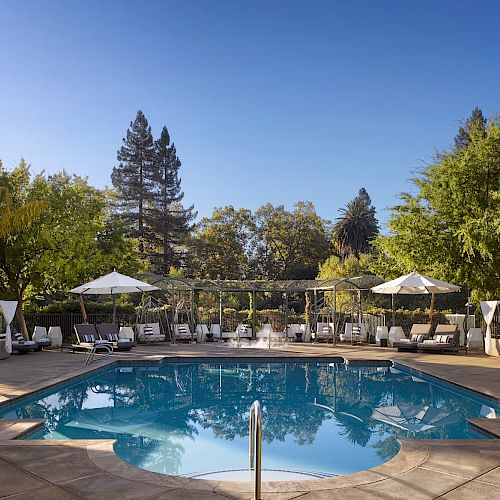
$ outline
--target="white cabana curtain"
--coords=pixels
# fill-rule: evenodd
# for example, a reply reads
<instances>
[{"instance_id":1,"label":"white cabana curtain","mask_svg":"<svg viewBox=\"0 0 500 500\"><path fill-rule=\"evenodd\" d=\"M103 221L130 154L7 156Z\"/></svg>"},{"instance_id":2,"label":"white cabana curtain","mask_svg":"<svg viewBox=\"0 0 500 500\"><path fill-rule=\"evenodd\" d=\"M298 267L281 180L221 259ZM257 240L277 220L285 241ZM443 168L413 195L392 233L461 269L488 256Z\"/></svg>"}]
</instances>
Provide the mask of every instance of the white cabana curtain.
<instances>
[{"instance_id":1,"label":"white cabana curtain","mask_svg":"<svg viewBox=\"0 0 500 500\"><path fill-rule=\"evenodd\" d=\"M5 319L7 325L6 328L6 351L11 354L12 351L12 344L10 324L11 324L14 318L17 308L18 301L6 301L0 300L0 308L2 309L2 313Z\"/></svg>"},{"instance_id":2,"label":"white cabana curtain","mask_svg":"<svg viewBox=\"0 0 500 500\"><path fill-rule=\"evenodd\" d=\"M485 350L486 354L491 355L491 325L493 321L495 314L496 309L500 302L496 300L494 301L481 301L481 309L486 325L486 329Z\"/></svg>"}]
</instances>

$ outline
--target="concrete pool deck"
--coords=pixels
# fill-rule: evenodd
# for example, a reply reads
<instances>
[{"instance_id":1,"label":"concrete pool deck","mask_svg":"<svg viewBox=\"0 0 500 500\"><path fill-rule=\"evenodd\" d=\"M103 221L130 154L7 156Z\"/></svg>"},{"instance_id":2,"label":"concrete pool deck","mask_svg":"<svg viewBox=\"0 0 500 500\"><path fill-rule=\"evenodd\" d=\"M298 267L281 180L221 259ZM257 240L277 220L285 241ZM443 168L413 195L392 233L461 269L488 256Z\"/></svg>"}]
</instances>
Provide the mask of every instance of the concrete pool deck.
<instances>
[{"instance_id":1,"label":"concrete pool deck","mask_svg":"<svg viewBox=\"0 0 500 500\"><path fill-rule=\"evenodd\" d=\"M44 499L73 498L175 498L184 499L251 498L250 484L245 483L191 479L163 475L135 468L119 459L113 452L113 440L91 441L24 441L15 439L25 434L31 425L40 425L40 421L2 421L0 432L0 497ZM341 356L347 360L390 360L500 400L500 359L472 353L455 355L400 353L388 348L313 344L285 344L274 346L271 350L254 348L236 349L221 344L181 345L157 344L139 346L130 353L116 353L111 357L84 367L85 356L63 352L48 351L10 358L0 362L0 406L22 396L113 363L130 360L157 361L163 358L231 357L272 358ZM500 498L500 440L437 441L403 441L400 453L392 460L373 469L340 477L306 481L286 481L263 483L263 498L276 499L307 498L316 499L435 498L460 499ZM494 436L500 433L498 421L484 421L485 430ZM472 423L482 425L477 419Z\"/></svg>"}]
</instances>

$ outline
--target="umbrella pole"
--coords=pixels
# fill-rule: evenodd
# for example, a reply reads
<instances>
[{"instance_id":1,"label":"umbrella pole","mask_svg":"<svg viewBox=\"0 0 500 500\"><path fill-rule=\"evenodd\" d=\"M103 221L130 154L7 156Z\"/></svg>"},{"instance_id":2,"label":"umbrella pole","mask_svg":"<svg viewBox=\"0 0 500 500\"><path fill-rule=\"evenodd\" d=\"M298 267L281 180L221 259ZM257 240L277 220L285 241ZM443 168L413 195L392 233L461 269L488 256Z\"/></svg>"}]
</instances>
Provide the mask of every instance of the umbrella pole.
<instances>
[{"instance_id":1,"label":"umbrella pole","mask_svg":"<svg viewBox=\"0 0 500 500\"><path fill-rule=\"evenodd\" d=\"M395 323L395 301L394 294L391 294L392 313L392 325L393 327L396 326Z\"/></svg>"},{"instance_id":2,"label":"umbrella pole","mask_svg":"<svg viewBox=\"0 0 500 500\"><path fill-rule=\"evenodd\" d=\"M79 294L79 301L82 314L83 317L83 321L86 325L88 322L88 320L84 302L82 294Z\"/></svg>"},{"instance_id":3,"label":"umbrella pole","mask_svg":"<svg viewBox=\"0 0 500 500\"><path fill-rule=\"evenodd\" d=\"M429 314L429 323L432 324L432 320L434 312L435 302L435 294L433 293L432 292L431 299Z\"/></svg>"},{"instance_id":4,"label":"umbrella pole","mask_svg":"<svg viewBox=\"0 0 500 500\"><path fill-rule=\"evenodd\" d=\"M113 312L112 321L114 325L116 322L116 298L115 294L112 294Z\"/></svg>"}]
</instances>

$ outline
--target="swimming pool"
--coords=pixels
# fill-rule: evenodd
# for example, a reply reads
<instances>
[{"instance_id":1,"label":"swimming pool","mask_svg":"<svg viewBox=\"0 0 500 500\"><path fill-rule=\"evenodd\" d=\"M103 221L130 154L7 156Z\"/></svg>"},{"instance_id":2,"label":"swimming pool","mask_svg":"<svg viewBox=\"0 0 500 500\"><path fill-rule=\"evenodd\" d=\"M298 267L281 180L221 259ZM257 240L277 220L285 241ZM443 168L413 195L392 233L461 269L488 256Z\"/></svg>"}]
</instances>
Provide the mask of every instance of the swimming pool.
<instances>
[{"instance_id":1,"label":"swimming pool","mask_svg":"<svg viewBox=\"0 0 500 500\"><path fill-rule=\"evenodd\" d=\"M397 438L426 439L476 439L485 437L472 430L466 419L499 416L500 406L495 402L470 392L388 363L352 365L329 359L261 360L233 360L206 359L194 361L167 361L157 364L134 364L104 369L1 409L0 418L46 418L45 426L28 439L116 439L115 452L122 459L138 467L162 473L208 478L212 472L246 469L248 465L248 426L249 408L256 398L262 403L263 443L263 469L280 471L300 471L318 477L346 474L373 467L394 457L399 449Z\"/></svg>"}]
</instances>

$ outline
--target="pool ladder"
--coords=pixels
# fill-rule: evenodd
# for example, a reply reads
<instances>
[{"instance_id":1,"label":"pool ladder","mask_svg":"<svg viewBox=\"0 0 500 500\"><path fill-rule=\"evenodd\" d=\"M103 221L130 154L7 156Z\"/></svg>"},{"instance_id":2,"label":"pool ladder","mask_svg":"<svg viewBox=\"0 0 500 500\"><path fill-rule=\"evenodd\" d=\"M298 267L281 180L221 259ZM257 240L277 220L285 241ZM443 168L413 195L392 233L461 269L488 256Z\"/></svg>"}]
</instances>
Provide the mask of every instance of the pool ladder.
<instances>
[{"instance_id":1,"label":"pool ladder","mask_svg":"<svg viewBox=\"0 0 500 500\"><path fill-rule=\"evenodd\" d=\"M113 353L113 346L109 344L100 344L93 347L89 352L85 361L85 365L89 365L97 359L103 359L109 356ZM98 348L99 350L105 349L107 352L100 354L97 353Z\"/></svg>"},{"instance_id":2,"label":"pool ladder","mask_svg":"<svg viewBox=\"0 0 500 500\"><path fill-rule=\"evenodd\" d=\"M249 463L252 483L254 483L254 493L253 500L261 500L261 480L262 458L262 423L260 402L255 400L250 409L250 426L249 459Z\"/></svg>"}]
</instances>

